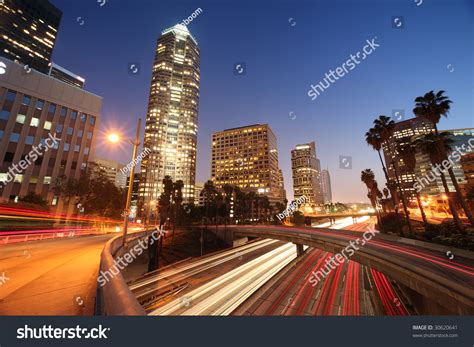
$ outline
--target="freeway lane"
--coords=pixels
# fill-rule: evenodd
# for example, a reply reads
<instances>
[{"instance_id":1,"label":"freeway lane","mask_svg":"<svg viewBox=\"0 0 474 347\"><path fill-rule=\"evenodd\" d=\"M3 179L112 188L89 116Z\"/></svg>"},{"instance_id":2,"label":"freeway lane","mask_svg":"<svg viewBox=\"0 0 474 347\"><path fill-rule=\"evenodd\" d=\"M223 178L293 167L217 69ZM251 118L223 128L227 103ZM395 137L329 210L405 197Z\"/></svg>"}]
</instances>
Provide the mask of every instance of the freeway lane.
<instances>
[{"instance_id":1,"label":"freeway lane","mask_svg":"<svg viewBox=\"0 0 474 347\"><path fill-rule=\"evenodd\" d=\"M385 267L393 279L403 280L409 287L421 284L419 280L421 277L429 279L424 290L426 295L434 288L442 293L448 294L455 300L460 300L466 304L465 310L473 310L474 290L474 261L469 258L463 258L453 249L452 251L455 255L454 259L449 259L446 252L428 250L419 246L409 245L390 239L378 233L374 238L361 247L355 253L352 259L362 263L366 262L374 265ZM236 233L243 235L252 235L296 242L327 248L328 246L335 245L341 249L361 238L360 232L350 232L346 230L335 230L311 228L293 228L274 226L243 226L239 227L232 227ZM444 304L448 303L438 295L436 299ZM398 270L398 278L393 272ZM462 305L456 308L461 309Z\"/></svg>"},{"instance_id":2,"label":"freeway lane","mask_svg":"<svg viewBox=\"0 0 474 347\"><path fill-rule=\"evenodd\" d=\"M235 310L232 315L404 315L408 314L404 301L387 277L354 261L346 262L332 271L314 286L309 280L313 271L317 271L324 267L325 263L333 254L319 249L309 248L305 255L286 268L250 297L248 301ZM345 227L352 230L365 231L371 225L371 221Z\"/></svg>"},{"instance_id":3,"label":"freeway lane","mask_svg":"<svg viewBox=\"0 0 474 347\"><path fill-rule=\"evenodd\" d=\"M259 240L231 249L219 252L200 258L187 260L146 275L134 282L128 285L138 300L144 307L149 312L153 311L162 306L176 299L178 293L181 298L188 298L185 302L191 301L191 296L194 304L198 301L198 296L191 294L193 290L221 276L226 276L232 271L238 267L280 247L285 243L272 240ZM177 306L182 306L179 302Z\"/></svg>"},{"instance_id":4,"label":"freeway lane","mask_svg":"<svg viewBox=\"0 0 474 347\"><path fill-rule=\"evenodd\" d=\"M0 247L0 276L3 272L8 279L0 287L0 315L93 315L95 293L101 252L106 242L116 234L105 235L77 237L11 244Z\"/></svg>"}]
</instances>

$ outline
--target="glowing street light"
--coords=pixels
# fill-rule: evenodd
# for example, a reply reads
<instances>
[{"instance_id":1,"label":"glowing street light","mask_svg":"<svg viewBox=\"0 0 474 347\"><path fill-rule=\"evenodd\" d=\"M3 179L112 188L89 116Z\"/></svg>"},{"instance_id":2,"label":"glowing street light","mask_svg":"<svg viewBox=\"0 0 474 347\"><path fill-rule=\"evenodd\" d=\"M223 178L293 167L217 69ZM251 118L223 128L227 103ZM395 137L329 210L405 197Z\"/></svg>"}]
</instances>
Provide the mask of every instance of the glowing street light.
<instances>
[{"instance_id":1,"label":"glowing street light","mask_svg":"<svg viewBox=\"0 0 474 347\"><path fill-rule=\"evenodd\" d=\"M133 189L133 182L135 170L135 166L137 154L138 147L140 143L139 141L141 124L141 118L139 118L137 122L137 128L135 140L129 139L129 141L133 146L133 151L131 165L128 191L127 196L124 213L123 239L122 246L124 246L126 242L126 238L128 229L128 221L130 213L130 209L132 193ZM112 143L117 143L121 140L121 136L116 133L110 133L107 137L108 141Z\"/></svg>"},{"instance_id":2,"label":"glowing street light","mask_svg":"<svg viewBox=\"0 0 474 347\"><path fill-rule=\"evenodd\" d=\"M120 141L120 137L119 135L115 133L112 133L107 136L108 141L112 143L118 143Z\"/></svg>"}]
</instances>

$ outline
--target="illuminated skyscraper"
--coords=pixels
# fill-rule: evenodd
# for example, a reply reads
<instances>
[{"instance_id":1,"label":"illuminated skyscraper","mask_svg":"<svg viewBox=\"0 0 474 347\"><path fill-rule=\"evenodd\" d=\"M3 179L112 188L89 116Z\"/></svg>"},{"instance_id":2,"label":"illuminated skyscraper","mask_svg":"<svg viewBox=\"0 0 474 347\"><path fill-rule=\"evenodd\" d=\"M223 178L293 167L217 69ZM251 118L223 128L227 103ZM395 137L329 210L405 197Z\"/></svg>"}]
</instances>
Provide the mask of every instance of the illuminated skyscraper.
<instances>
[{"instance_id":1,"label":"illuminated skyscraper","mask_svg":"<svg viewBox=\"0 0 474 347\"><path fill-rule=\"evenodd\" d=\"M292 169L294 193L294 199L296 200L304 195L309 200L307 205L315 205L324 203L321 180L321 173L320 162L316 155L316 146L314 141L310 143L297 145L295 149L291 151Z\"/></svg>"},{"instance_id":2,"label":"illuminated skyscraper","mask_svg":"<svg viewBox=\"0 0 474 347\"><path fill-rule=\"evenodd\" d=\"M41 72L47 74L50 68L50 64L57 33L62 16L62 12L53 5L48 0L5 0L0 2L0 55L10 60L15 61Z\"/></svg>"},{"instance_id":3,"label":"illuminated skyscraper","mask_svg":"<svg viewBox=\"0 0 474 347\"><path fill-rule=\"evenodd\" d=\"M321 172L321 179L322 189L324 197L324 203L331 203L332 201L332 190L331 185L330 174L328 170L324 168Z\"/></svg>"},{"instance_id":4,"label":"illuminated skyscraper","mask_svg":"<svg viewBox=\"0 0 474 347\"><path fill-rule=\"evenodd\" d=\"M238 186L244 191L253 191L262 195L268 196L270 202L274 203L285 199L285 194L283 184L283 177L279 168L276 136L267 124L257 124L236 128L228 129L223 131L217 132L212 135L212 149L211 178L217 188L221 188L226 184Z\"/></svg>"},{"instance_id":5,"label":"illuminated skyscraper","mask_svg":"<svg viewBox=\"0 0 474 347\"><path fill-rule=\"evenodd\" d=\"M141 201L146 205L153 201L157 201L162 191L162 182L165 176L169 176L175 181L180 180L184 181L183 194L184 201L194 202L194 194L198 121L200 67L200 55L198 45L195 39L184 25L179 24L163 31L157 43L152 75L144 139L144 147L151 149L150 154L143 159L141 169L140 189L139 193Z\"/></svg>"}]
</instances>

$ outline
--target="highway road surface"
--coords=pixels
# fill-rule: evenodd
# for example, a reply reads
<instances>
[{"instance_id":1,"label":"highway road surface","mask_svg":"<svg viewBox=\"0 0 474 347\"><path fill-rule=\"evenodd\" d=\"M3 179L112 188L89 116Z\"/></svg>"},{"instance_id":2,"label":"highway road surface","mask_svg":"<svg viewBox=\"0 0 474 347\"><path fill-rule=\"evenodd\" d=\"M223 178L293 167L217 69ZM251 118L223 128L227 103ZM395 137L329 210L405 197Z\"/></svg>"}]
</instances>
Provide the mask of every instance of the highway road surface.
<instances>
[{"instance_id":1,"label":"highway road surface","mask_svg":"<svg viewBox=\"0 0 474 347\"><path fill-rule=\"evenodd\" d=\"M94 304L100 258L101 253L105 243L116 234L109 234L96 236L85 236L69 238L62 238L40 241L16 243L0 246L0 275L3 279L0 283L0 315L92 315L94 311Z\"/></svg>"},{"instance_id":2,"label":"highway road surface","mask_svg":"<svg viewBox=\"0 0 474 347\"><path fill-rule=\"evenodd\" d=\"M129 286L150 315L350 315L406 315L413 311L408 301L399 291L395 283L382 274L352 261L344 264L333 271L315 286L308 281L312 271L320 269L333 254L308 247L303 257L296 259L296 245L269 240L259 240L243 246L179 264L149 275ZM363 232L373 225L373 218L361 218L359 223L352 225L352 219L337 221L333 228L337 229L342 228Z\"/></svg>"}]
</instances>

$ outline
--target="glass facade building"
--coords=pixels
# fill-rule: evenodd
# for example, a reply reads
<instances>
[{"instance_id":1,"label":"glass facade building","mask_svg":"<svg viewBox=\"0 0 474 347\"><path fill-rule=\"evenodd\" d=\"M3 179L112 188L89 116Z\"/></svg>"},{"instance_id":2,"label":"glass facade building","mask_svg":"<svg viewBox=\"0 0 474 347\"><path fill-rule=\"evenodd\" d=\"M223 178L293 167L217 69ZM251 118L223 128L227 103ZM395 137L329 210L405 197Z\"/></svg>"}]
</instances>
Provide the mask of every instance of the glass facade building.
<instances>
[{"instance_id":1,"label":"glass facade building","mask_svg":"<svg viewBox=\"0 0 474 347\"><path fill-rule=\"evenodd\" d=\"M305 195L307 199L305 205L318 205L324 203L324 197L322 187L320 162L316 155L316 145L314 141L310 143L297 145L291 152L292 171L294 195L294 199L296 200Z\"/></svg>"},{"instance_id":2,"label":"glass facade building","mask_svg":"<svg viewBox=\"0 0 474 347\"><path fill-rule=\"evenodd\" d=\"M47 0L4 0L0 2L0 55L10 60L15 61L41 72L47 74L50 68L51 59L62 15L62 12Z\"/></svg>"},{"instance_id":3,"label":"glass facade building","mask_svg":"<svg viewBox=\"0 0 474 347\"><path fill-rule=\"evenodd\" d=\"M174 181L182 180L184 184L183 191L184 202L193 202L195 190L196 152L198 124L200 70L200 54L197 42L188 30L186 26L179 24L171 28L164 30L157 42L156 51L152 75L144 139L144 147L151 149L150 154L143 159L141 167L140 194L141 202L147 205L158 200L162 190L162 182L165 176L170 176Z\"/></svg>"}]
</instances>

